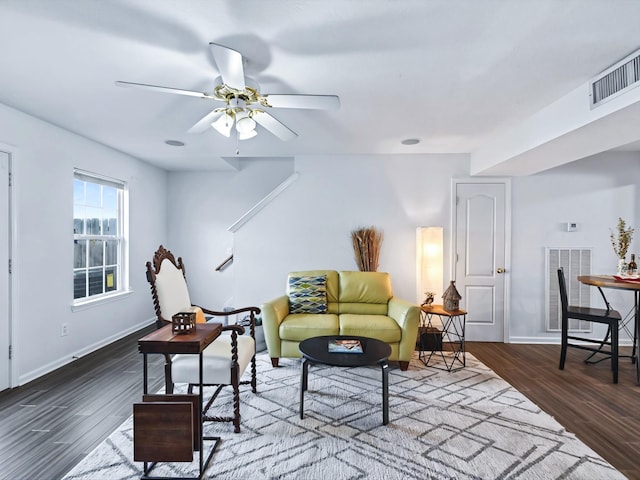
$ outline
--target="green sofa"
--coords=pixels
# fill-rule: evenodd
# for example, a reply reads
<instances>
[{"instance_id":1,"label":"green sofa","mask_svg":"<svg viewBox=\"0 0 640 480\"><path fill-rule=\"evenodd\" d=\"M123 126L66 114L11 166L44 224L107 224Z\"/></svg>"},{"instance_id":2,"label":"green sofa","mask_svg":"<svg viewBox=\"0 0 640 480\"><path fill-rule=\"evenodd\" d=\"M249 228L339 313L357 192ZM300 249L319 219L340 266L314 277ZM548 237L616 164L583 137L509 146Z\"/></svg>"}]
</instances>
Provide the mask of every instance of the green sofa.
<instances>
[{"instance_id":1,"label":"green sofa","mask_svg":"<svg viewBox=\"0 0 640 480\"><path fill-rule=\"evenodd\" d=\"M384 341L390 345L392 350L389 360L398 362L402 370L407 369L415 348L420 314L419 306L393 296L389 274L380 272L338 271L332 270L293 271L288 275L287 294L264 303L261 307L266 344L273 366L277 368L280 358L297 358L301 356L298 346L301 341L311 337L329 335L347 335L371 337ZM319 279L319 284L315 288L311 310L318 307L322 313L291 313L291 309L300 311L295 281L301 279Z\"/></svg>"}]
</instances>

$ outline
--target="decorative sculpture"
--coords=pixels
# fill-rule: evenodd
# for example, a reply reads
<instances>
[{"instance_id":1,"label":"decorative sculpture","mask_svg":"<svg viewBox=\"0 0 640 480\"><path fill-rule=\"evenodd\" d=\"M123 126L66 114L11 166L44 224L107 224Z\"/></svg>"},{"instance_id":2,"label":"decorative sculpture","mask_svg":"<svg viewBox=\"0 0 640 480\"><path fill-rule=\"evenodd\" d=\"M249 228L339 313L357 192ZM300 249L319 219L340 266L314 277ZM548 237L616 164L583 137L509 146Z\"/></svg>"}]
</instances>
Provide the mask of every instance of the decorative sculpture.
<instances>
[{"instance_id":1,"label":"decorative sculpture","mask_svg":"<svg viewBox=\"0 0 640 480\"><path fill-rule=\"evenodd\" d=\"M443 306L444 310L449 311L454 311L459 309L459 302L462 297L457 290L455 286L455 281L450 281L450 285L445 291L442 296L443 300Z\"/></svg>"}]
</instances>

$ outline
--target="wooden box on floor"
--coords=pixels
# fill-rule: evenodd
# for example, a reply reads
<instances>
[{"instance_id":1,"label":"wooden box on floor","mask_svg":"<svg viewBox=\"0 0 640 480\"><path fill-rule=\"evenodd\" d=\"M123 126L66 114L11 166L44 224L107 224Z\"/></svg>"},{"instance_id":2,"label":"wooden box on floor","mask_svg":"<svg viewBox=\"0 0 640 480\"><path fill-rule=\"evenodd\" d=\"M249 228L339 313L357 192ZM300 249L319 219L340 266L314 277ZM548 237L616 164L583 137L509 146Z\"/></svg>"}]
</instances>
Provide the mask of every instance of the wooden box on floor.
<instances>
[{"instance_id":1,"label":"wooden box on floor","mask_svg":"<svg viewBox=\"0 0 640 480\"><path fill-rule=\"evenodd\" d=\"M199 399L198 395L143 395L143 403L135 403L133 411L134 435L134 461L157 462L176 462L193 460L193 452L199 450L200 444L200 419Z\"/></svg>"}]
</instances>

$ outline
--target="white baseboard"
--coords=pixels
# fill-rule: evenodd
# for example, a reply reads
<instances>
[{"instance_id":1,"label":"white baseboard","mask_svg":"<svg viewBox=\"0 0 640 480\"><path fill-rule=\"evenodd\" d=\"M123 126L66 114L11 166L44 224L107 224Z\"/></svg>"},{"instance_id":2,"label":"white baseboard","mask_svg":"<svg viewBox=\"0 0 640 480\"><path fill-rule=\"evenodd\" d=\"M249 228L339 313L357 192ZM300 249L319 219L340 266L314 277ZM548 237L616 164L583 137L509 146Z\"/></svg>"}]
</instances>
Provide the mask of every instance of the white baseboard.
<instances>
[{"instance_id":1,"label":"white baseboard","mask_svg":"<svg viewBox=\"0 0 640 480\"><path fill-rule=\"evenodd\" d=\"M127 329L81 349L47 364L37 369L31 371L19 376L17 386L21 386L74 361L82 357L114 342L146 327L156 322L156 317L153 318L132 326Z\"/></svg>"}]
</instances>

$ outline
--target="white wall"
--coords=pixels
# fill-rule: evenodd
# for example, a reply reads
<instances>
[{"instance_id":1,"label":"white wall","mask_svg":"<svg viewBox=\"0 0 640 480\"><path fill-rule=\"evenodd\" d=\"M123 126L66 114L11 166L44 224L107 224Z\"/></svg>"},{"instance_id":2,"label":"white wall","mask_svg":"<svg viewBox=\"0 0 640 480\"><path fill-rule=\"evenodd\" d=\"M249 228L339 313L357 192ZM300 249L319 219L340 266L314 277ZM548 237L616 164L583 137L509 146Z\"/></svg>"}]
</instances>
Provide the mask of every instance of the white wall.
<instances>
[{"instance_id":1,"label":"white wall","mask_svg":"<svg viewBox=\"0 0 640 480\"><path fill-rule=\"evenodd\" d=\"M219 310L234 303L233 288L237 259L225 269L217 272L215 268L228 256L228 248L234 248L234 235L227 229L277 186L293 173L293 158L273 158L269 159L241 160L239 172L173 172L169 174L168 203L169 242L164 246L183 259L192 302L210 309ZM260 243L262 239L258 236L251 241Z\"/></svg>"},{"instance_id":2,"label":"white wall","mask_svg":"<svg viewBox=\"0 0 640 480\"><path fill-rule=\"evenodd\" d=\"M304 156L296 158L295 169L300 175L297 181L236 233L236 282L234 295L238 305L257 305L285 292L286 276L289 271L317 268L343 270L357 270L350 235L351 230L359 227L374 226L384 232L379 271L390 272L395 295L414 302L416 289L415 238L416 227L428 225L442 225L446 227L450 224L450 200L451 178L465 176L469 168L468 155L397 155L393 156ZM449 242L449 228L445 232L445 245Z\"/></svg>"},{"instance_id":3,"label":"white wall","mask_svg":"<svg viewBox=\"0 0 640 480\"><path fill-rule=\"evenodd\" d=\"M15 319L13 384L21 384L71 361L73 356L80 356L140 328L154 319L154 311L145 274L145 262L150 259L158 244L166 240L166 172L0 104L0 146L13 154L13 194L15 221L13 256L13 310ZM73 289L73 175L74 167L116 178L127 182L129 186L130 220L130 283L132 294L113 302L72 313ZM68 336L60 337L61 323L68 323Z\"/></svg>"},{"instance_id":4,"label":"white wall","mask_svg":"<svg viewBox=\"0 0 640 480\"><path fill-rule=\"evenodd\" d=\"M299 179L234 235L235 257L232 275L223 275L226 285L216 287L225 291L230 288L226 281L233 279L234 306L256 305L284 293L287 273L292 270L317 268L356 269L349 233L356 227L373 225L385 231L379 270L391 272L395 294L415 301L415 227L427 225L443 225L445 229L445 257L449 255L451 208L451 178L467 178L469 156L463 155L296 157L294 169L299 173ZM545 332L544 247L573 246L594 248L593 273L612 273L617 262L608 238L620 215L633 225L640 227L637 188L640 171L640 160L636 154L618 153L589 158L528 177L512 178L512 268L510 272L510 342L558 342L558 334ZM205 232L208 227L201 224L204 217L225 229L230 222L216 220L224 209L210 216L189 213L179 203L172 208L172 225L178 216L182 225L191 225L195 232ZM200 244L198 251L189 244L200 240L183 241L180 245L183 256L206 259L206 268L212 269L221 253L209 253L225 245L223 241ZM239 174L230 174L223 182L236 175L264 190L253 200L257 200L267 193L266 183L274 186L290 172L280 172L280 177L265 181L265 164L259 169L254 165ZM218 185L220 174L172 174L172 180L182 179L189 184L201 177L199 185ZM633 306L630 292L607 291L607 295L614 307L625 313ZM251 201L229 194L225 208L239 211ZM564 226L568 221L579 222L578 232L567 233ZM632 249L640 254L640 228ZM593 288L592 305L599 305L600 297ZM210 285L215 285L215 275L209 272ZM445 262L445 277L450 276L449 265ZM594 336L602 335L602 331L596 327Z\"/></svg>"},{"instance_id":5,"label":"white wall","mask_svg":"<svg viewBox=\"0 0 640 480\"><path fill-rule=\"evenodd\" d=\"M558 335L545 332L544 287L545 247L593 247L592 274L614 274L617 261L610 242L610 231L616 227L618 216L624 219L637 230L629 253L640 253L640 215L638 189L640 178L640 155L632 153L618 152L598 155L527 177L517 177L512 180L512 237L511 304L510 334L513 342L544 341L550 337L557 339ZM608 289L605 293L613 307L625 314L633 307L633 296L631 292ZM597 289L592 288L592 306L604 307ZM578 232L566 232L566 222L579 223ZM603 328L596 328L595 332L602 332Z\"/></svg>"}]
</instances>

